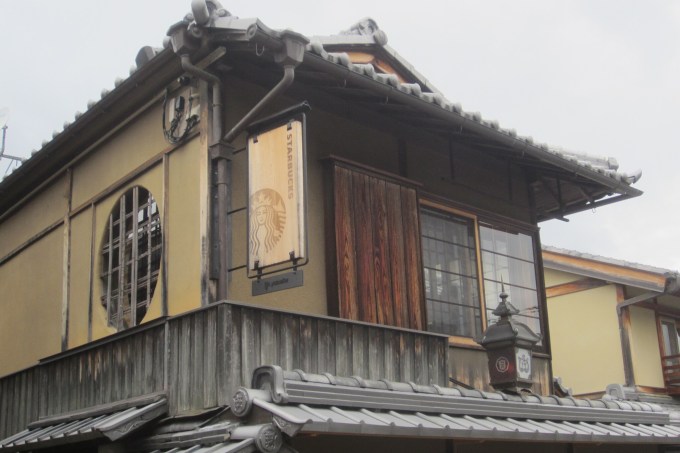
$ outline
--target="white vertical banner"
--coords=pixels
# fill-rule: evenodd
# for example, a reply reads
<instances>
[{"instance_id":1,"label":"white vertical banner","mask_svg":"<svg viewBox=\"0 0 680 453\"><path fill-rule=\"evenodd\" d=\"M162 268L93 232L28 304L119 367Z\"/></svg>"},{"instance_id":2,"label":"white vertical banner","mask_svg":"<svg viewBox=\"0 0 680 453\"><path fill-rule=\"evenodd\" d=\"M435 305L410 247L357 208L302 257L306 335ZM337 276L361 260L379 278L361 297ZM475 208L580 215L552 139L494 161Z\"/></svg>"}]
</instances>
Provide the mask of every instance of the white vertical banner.
<instances>
[{"instance_id":1,"label":"white vertical banner","mask_svg":"<svg viewBox=\"0 0 680 453\"><path fill-rule=\"evenodd\" d=\"M304 138L303 121L296 119L277 127L249 136L248 143L249 172L248 231L248 271L266 272L266 268L274 266L285 268L292 267L306 261L305 177L304 166Z\"/></svg>"}]
</instances>

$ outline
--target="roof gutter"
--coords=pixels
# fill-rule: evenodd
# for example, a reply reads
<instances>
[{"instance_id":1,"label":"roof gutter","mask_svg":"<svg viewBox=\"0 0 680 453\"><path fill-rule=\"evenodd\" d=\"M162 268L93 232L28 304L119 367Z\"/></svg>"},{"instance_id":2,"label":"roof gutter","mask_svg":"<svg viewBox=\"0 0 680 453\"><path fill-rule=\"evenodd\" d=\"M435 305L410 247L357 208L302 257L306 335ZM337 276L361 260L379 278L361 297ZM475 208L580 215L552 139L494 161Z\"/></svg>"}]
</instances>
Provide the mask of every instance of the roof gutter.
<instances>
[{"instance_id":1,"label":"roof gutter","mask_svg":"<svg viewBox=\"0 0 680 453\"><path fill-rule=\"evenodd\" d=\"M665 289L662 291L650 291L623 301L617 305L617 311L620 313L623 308L647 301L662 296L676 296L680 295L680 286L679 275L676 273L668 273L666 276L666 280Z\"/></svg>"},{"instance_id":2,"label":"roof gutter","mask_svg":"<svg viewBox=\"0 0 680 453\"><path fill-rule=\"evenodd\" d=\"M493 140L511 148L520 153L529 155L539 160L565 169L578 175L606 186L614 192L632 197L642 195L641 191L598 172L588 170L579 165L552 154L547 150L532 144L530 139L515 138L489 126L480 123L459 113L446 110L438 105L426 102L411 95L400 91L395 87L379 82L353 71L347 67L326 60L308 51L304 63L314 69L330 73L338 77L356 84L362 87L381 94L443 120L452 122L453 125L463 127L484 137Z\"/></svg>"},{"instance_id":3,"label":"roof gutter","mask_svg":"<svg viewBox=\"0 0 680 453\"><path fill-rule=\"evenodd\" d=\"M174 50L180 55L182 68L189 73L212 84L212 119L210 137L210 158L216 169L216 218L214 227L218 233L217 242L212 248L217 253L216 292L217 300L225 300L228 296L229 238L228 234L229 180L228 163L233 151L232 143L236 138L267 106L294 82L295 69L303 60L308 39L302 35L291 31L272 32L257 21L247 20L243 21L231 16L216 1L192 0L192 10L194 22L183 21L171 27L168 34ZM221 80L217 76L192 65L190 55L206 42L200 42L209 35L205 31L215 35L213 42L220 43L220 31L222 35L221 39L240 41L253 41L269 48L274 48L274 60L283 67L284 73L280 81L261 99L222 137L222 125Z\"/></svg>"}]
</instances>

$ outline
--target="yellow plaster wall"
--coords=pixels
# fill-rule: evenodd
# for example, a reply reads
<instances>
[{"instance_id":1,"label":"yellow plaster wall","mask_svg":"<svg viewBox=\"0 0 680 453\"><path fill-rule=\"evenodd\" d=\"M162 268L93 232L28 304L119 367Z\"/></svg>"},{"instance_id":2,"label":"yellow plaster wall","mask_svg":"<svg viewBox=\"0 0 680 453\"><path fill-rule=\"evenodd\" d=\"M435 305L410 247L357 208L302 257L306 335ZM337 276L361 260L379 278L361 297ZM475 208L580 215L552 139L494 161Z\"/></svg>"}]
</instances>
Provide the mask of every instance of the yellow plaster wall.
<instances>
[{"instance_id":1,"label":"yellow plaster wall","mask_svg":"<svg viewBox=\"0 0 680 453\"><path fill-rule=\"evenodd\" d=\"M548 313L553 359L553 375L561 377L565 386L573 388L574 394L598 392L604 391L607 385L613 383L621 383L625 381L616 307L616 290L614 285L608 285L603 287L548 299Z\"/></svg>"},{"instance_id":2,"label":"yellow plaster wall","mask_svg":"<svg viewBox=\"0 0 680 453\"><path fill-rule=\"evenodd\" d=\"M576 281L584 279L584 277L577 275L561 271L550 269L544 268L544 275L546 288L553 286L559 285Z\"/></svg>"},{"instance_id":3,"label":"yellow plaster wall","mask_svg":"<svg viewBox=\"0 0 680 453\"><path fill-rule=\"evenodd\" d=\"M76 207L115 185L137 168L153 159L153 165L142 174L102 199L96 201L95 208L94 257L92 299L92 340L115 333L108 325L104 308L101 303L103 284L99 275L101 268L100 257L106 224L112 208L124 192L136 184L148 189L156 200L161 217L161 226L164 237L175 231L175 236L166 238L165 243L170 245L163 253L167 256L168 270L168 313L172 315L201 306L200 286L201 242L199 230L199 164L202 146L198 136L168 154L169 176L164 186L164 171L162 153L170 147L163 137L160 125L161 106L159 102L111 137L74 169L73 206ZM89 301L89 284L83 280L87 274L82 274L80 278L71 282L72 293L69 346L75 346L87 342L87 312ZM89 270L91 229L81 213L77 218L78 239L73 241L72 266L82 272ZM151 304L142 322L148 322L163 315L162 281L164 271L162 268ZM164 216L167 195L168 219Z\"/></svg>"},{"instance_id":4,"label":"yellow plaster wall","mask_svg":"<svg viewBox=\"0 0 680 453\"><path fill-rule=\"evenodd\" d=\"M169 218L163 233L168 235L167 245L168 277L168 311L171 316L201 306L201 250L208 245L202 243L200 228L200 193L199 180L201 168L201 153L205 152L199 139L195 138L181 148L173 152L169 157L169 179L168 184Z\"/></svg>"},{"instance_id":5,"label":"yellow plaster wall","mask_svg":"<svg viewBox=\"0 0 680 453\"><path fill-rule=\"evenodd\" d=\"M99 274L102 267L101 254L108 218L114 206L121 196L129 189L135 186L140 186L150 191L156 200L162 220L163 212L163 200L162 167L159 165L99 202L95 208L95 235L93 278L92 317L92 339L98 339L116 332L116 330L108 326L106 311L101 303L101 299L104 289L104 285ZM146 322L153 319L154 314L159 315L162 302L161 281L163 275L159 275L159 279L148 311L143 321ZM89 252L72 256L72 263L89 266ZM87 302L83 303L76 301L73 305L78 305L80 309L87 307ZM71 327L83 333L82 325ZM164 235L165 234L164 225L160 224Z\"/></svg>"},{"instance_id":6,"label":"yellow plaster wall","mask_svg":"<svg viewBox=\"0 0 680 453\"><path fill-rule=\"evenodd\" d=\"M69 347L74 347L88 342L88 333L91 266L92 209L87 209L71 219L71 250L70 265L71 277L69 281L69 326L68 343ZM98 300L98 293L92 296ZM92 274L93 279L98 276Z\"/></svg>"},{"instance_id":7,"label":"yellow plaster wall","mask_svg":"<svg viewBox=\"0 0 680 453\"><path fill-rule=\"evenodd\" d=\"M73 172L74 178L72 207L77 207L121 179L131 171L139 166L168 147L169 145L164 139L160 122L162 110L160 103L150 108L107 140L94 152L76 166Z\"/></svg>"},{"instance_id":8,"label":"yellow plaster wall","mask_svg":"<svg viewBox=\"0 0 680 453\"><path fill-rule=\"evenodd\" d=\"M174 150L164 139L160 125L161 106L159 102L104 140L86 156L71 167L72 181L64 173L0 224L0 259L50 225L63 221L67 214L69 187L72 187L72 208L79 213L71 217L70 275L68 285L68 348L115 333L107 324L106 314L101 302L102 289L100 256L107 220L113 206L127 189L139 184L150 191L158 203L164 237L175 231L175 236L166 240L172 245L165 251L169 268L168 313L174 315L201 305L201 261L202 241L199 225L201 172L205 173L206 144L201 135ZM37 359L60 351L62 338L62 299L65 274L63 269L65 222L46 236L30 245L18 255L0 266L0 306L3 312L0 322L0 374L6 374L34 363ZM164 276L162 269L152 301L143 322L158 318L163 314L162 280ZM131 181L125 181L132 173L143 166L148 167ZM167 151L168 179L164 177L163 153ZM167 200L169 217L163 216Z\"/></svg>"},{"instance_id":9,"label":"yellow plaster wall","mask_svg":"<svg viewBox=\"0 0 680 453\"><path fill-rule=\"evenodd\" d=\"M47 188L39 193L8 218L0 223L0 259L35 235L54 223L63 219L67 211L68 201L68 179L65 175L58 178Z\"/></svg>"},{"instance_id":10,"label":"yellow plaster wall","mask_svg":"<svg viewBox=\"0 0 680 453\"><path fill-rule=\"evenodd\" d=\"M631 328L630 338L633 367L635 378L635 383L638 385L663 388L664 384L662 372L656 318L654 311L633 306L629 308L630 312Z\"/></svg>"},{"instance_id":11,"label":"yellow plaster wall","mask_svg":"<svg viewBox=\"0 0 680 453\"><path fill-rule=\"evenodd\" d=\"M63 245L63 229L59 228L48 235L0 267L0 296L2 311L0 318L0 376L36 364L39 359L59 352L61 348L62 273Z\"/></svg>"}]
</instances>

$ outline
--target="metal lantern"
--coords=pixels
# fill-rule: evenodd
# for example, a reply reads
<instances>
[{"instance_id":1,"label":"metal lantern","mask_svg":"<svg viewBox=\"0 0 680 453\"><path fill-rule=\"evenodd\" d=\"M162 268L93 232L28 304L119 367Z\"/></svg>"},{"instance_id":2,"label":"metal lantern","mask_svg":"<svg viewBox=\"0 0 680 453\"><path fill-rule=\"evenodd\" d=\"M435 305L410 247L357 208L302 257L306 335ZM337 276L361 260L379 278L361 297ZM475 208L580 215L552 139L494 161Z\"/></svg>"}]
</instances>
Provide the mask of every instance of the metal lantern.
<instances>
[{"instance_id":1,"label":"metal lantern","mask_svg":"<svg viewBox=\"0 0 680 453\"><path fill-rule=\"evenodd\" d=\"M511 317L520 312L508 300L508 295L503 291L500 295L501 302L493 312L495 316L499 317L498 321L487 328L482 339L478 343L487 350L490 379L490 384L497 390L507 390L518 392L522 389L530 389L533 383L532 374L532 348L540 340L540 336L535 333L524 323L515 320Z\"/></svg>"}]
</instances>

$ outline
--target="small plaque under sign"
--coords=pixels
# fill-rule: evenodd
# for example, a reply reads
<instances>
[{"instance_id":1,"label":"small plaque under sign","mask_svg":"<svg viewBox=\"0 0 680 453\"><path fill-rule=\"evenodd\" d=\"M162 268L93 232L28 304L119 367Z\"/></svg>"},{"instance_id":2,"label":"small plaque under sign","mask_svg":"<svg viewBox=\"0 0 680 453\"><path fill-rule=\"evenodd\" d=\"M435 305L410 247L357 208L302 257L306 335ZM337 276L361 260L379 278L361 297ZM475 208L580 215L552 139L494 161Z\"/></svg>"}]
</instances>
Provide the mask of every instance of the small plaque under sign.
<instances>
[{"instance_id":1,"label":"small plaque under sign","mask_svg":"<svg viewBox=\"0 0 680 453\"><path fill-rule=\"evenodd\" d=\"M303 272L301 269L296 271L259 279L252 281L252 295L256 296L282 290L298 287L303 285Z\"/></svg>"}]
</instances>

